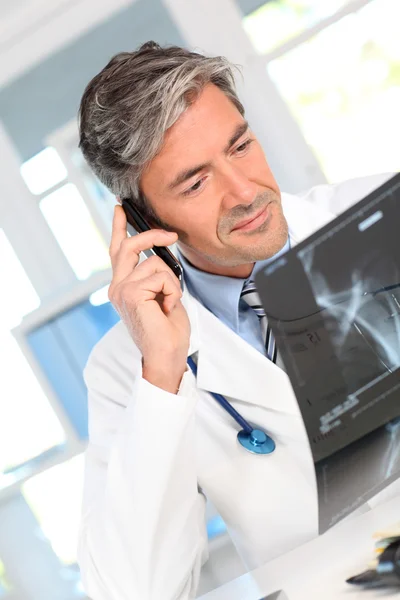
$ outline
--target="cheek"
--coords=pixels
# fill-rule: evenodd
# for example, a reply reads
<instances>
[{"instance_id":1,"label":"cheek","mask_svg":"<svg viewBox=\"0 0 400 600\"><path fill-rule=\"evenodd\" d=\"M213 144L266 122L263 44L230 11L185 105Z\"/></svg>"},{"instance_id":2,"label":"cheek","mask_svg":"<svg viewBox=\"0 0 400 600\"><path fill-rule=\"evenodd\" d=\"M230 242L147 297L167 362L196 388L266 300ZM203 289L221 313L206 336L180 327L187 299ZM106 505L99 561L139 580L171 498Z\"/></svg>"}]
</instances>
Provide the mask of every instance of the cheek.
<instances>
[{"instance_id":1,"label":"cheek","mask_svg":"<svg viewBox=\"0 0 400 600\"><path fill-rule=\"evenodd\" d=\"M216 201L216 196L211 190L198 197L186 202L178 211L171 215L170 223L174 223L181 233L182 240L201 248L205 249L209 246L215 246L220 244L217 234L218 224L220 218L219 209L219 205Z\"/></svg>"},{"instance_id":2,"label":"cheek","mask_svg":"<svg viewBox=\"0 0 400 600\"><path fill-rule=\"evenodd\" d=\"M213 203L211 197L206 198L204 193L201 198L198 199L199 205L194 204L188 207L186 212L184 225L189 235L193 235L198 238L209 239L215 238L219 219L219 210L214 200Z\"/></svg>"}]
</instances>

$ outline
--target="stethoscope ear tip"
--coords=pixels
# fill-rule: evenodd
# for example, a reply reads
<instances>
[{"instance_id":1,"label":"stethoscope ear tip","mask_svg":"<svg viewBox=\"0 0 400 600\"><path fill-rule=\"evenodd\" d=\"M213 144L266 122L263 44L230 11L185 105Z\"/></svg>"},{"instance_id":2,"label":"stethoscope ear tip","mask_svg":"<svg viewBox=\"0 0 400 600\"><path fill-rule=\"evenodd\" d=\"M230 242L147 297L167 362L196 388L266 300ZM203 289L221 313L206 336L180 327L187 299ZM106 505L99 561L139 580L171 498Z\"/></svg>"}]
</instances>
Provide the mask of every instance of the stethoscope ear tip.
<instances>
[{"instance_id":1,"label":"stethoscope ear tip","mask_svg":"<svg viewBox=\"0 0 400 600\"><path fill-rule=\"evenodd\" d=\"M240 431L237 436L238 441L241 445L244 448L251 453L264 455L273 453L276 447L276 445L272 438L263 431L258 429L253 429L250 433L243 430Z\"/></svg>"}]
</instances>

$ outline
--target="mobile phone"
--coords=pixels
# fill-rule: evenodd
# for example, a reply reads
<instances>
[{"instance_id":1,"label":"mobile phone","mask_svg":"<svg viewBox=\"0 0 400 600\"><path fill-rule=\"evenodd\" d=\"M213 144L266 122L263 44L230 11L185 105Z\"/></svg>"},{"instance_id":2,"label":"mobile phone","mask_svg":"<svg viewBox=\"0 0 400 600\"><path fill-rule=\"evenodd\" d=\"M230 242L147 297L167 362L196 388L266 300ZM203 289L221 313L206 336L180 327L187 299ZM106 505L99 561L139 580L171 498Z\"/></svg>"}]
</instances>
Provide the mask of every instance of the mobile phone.
<instances>
[{"instance_id":1,"label":"mobile phone","mask_svg":"<svg viewBox=\"0 0 400 600\"><path fill-rule=\"evenodd\" d=\"M131 199L127 198L121 200L122 205L127 219L127 230L130 235L134 235L151 229L151 227L135 206ZM183 271L180 264L173 254L168 248L160 246L152 246L154 248L144 251L144 254L148 257L155 254L160 257L173 272L180 282L182 288L183 290Z\"/></svg>"}]
</instances>

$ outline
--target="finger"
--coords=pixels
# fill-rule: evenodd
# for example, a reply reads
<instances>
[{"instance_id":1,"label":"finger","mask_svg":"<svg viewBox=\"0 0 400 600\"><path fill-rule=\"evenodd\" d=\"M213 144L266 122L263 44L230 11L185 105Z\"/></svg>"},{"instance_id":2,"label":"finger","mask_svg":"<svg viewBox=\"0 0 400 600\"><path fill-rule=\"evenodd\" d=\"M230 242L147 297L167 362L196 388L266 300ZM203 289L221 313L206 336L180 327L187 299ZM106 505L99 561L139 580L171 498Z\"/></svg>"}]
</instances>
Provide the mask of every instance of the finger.
<instances>
[{"instance_id":1,"label":"finger","mask_svg":"<svg viewBox=\"0 0 400 600\"><path fill-rule=\"evenodd\" d=\"M160 229L151 229L128 238L121 249L122 252L130 252L132 250L138 254L143 251L150 249L154 246L168 246L174 243L177 239L177 234L174 232L170 232Z\"/></svg>"},{"instance_id":2,"label":"finger","mask_svg":"<svg viewBox=\"0 0 400 600\"><path fill-rule=\"evenodd\" d=\"M162 304L165 313L171 312L182 295L180 288L178 288L173 280L174 276L165 271L154 273L151 276L139 281L125 280L117 290L118 299L117 304L128 304L132 303L137 306L149 301L157 301L157 297L163 296Z\"/></svg>"},{"instance_id":3,"label":"finger","mask_svg":"<svg viewBox=\"0 0 400 600\"><path fill-rule=\"evenodd\" d=\"M117 283L128 277L137 266L139 262L140 252L151 248L155 245L160 246L165 246L175 241L176 237L169 235L162 230L151 230L126 239L121 242L119 251L113 258L113 278Z\"/></svg>"},{"instance_id":4,"label":"finger","mask_svg":"<svg viewBox=\"0 0 400 600\"><path fill-rule=\"evenodd\" d=\"M138 287L142 286L142 288L146 291L146 280L155 274L160 273L167 273L170 277L173 284L176 288L176 292L181 299L182 295L182 291L179 280L169 267L156 255L145 260L128 275L122 282L122 286L117 292L117 294L122 291L122 287L129 283L133 282L138 283ZM169 308L175 304L175 300L168 297L165 297L163 301L163 305L167 313Z\"/></svg>"},{"instance_id":5,"label":"finger","mask_svg":"<svg viewBox=\"0 0 400 600\"><path fill-rule=\"evenodd\" d=\"M112 226L112 232L109 253L112 260L120 248L122 241L127 238L127 225L125 213L122 207L123 206L115 205L114 210L114 214Z\"/></svg>"},{"instance_id":6,"label":"finger","mask_svg":"<svg viewBox=\"0 0 400 600\"><path fill-rule=\"evenodd\" d=\"M153 274L142 282L145 286L146 290L154 295L154 299L160 295L164 296L162 301L164 312L168 314L173 310L182 296L181 287L177 287L174 280L174 276L165 271L161 271Z\"/></svg>"},{"instance_id":7,"label":"finger","mask_svg":"<svg viewBox=\"0 0 400 600\"><path fill-rule=\"evenodd\" d=\"M150 257L143 261L135 268L133 272L129 277L129 279L134 280L140 280L146 278L150 276L154 273L163 272L163 271L167 272L171 275L173 280L176 284L179 289L180 285L178 278L166 263L158 256L154 255L155 256Z\"/></svg>"}]
</instances>

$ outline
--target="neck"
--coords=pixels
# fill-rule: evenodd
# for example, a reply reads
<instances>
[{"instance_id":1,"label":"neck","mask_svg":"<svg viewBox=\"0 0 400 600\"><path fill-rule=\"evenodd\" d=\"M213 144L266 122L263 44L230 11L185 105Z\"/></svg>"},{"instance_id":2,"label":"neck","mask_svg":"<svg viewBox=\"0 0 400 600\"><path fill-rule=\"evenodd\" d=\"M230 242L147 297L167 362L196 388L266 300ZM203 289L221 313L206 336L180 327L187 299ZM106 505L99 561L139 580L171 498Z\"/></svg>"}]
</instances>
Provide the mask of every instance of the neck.
<instances>
[{"instance_id":1,"label":"neck","mask_svg":"<svg viewBox=\"0 0 400 600\"><path fill-rule=\"evenodd\" d=\"M230 277L245 279L251 275L255 262L234 266L219 265L208 260L203 256L198 255L190 248L186 246L182 247L180 242L178 245L181 253L193 266L200 270L208 273Z\"/></svg>"}]
</instances>

